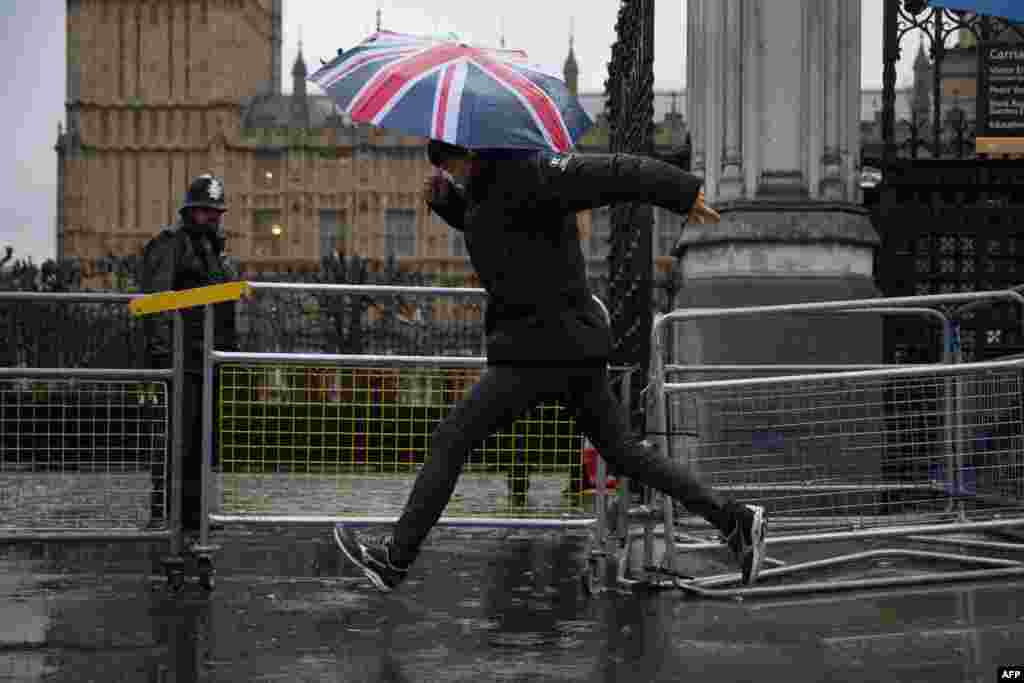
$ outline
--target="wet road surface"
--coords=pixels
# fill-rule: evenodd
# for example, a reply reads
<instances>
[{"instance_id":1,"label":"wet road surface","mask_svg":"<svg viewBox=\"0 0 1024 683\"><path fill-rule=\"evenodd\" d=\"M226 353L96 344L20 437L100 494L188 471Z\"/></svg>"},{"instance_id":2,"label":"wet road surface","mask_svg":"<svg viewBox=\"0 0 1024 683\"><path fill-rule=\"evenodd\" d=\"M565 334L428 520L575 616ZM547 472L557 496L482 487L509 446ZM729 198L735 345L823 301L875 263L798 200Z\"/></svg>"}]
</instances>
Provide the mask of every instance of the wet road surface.
<instances>
[{"instance_id":1,"label":"wet road surface","mask_svg":"<svg viewBox=\"0 0 1024 683\"><path fill-rule=\"evenodd\" d=\"M495 681L783 681L994 681L997 665L1024 662L1024 602L1018 604L1022 581L762 601L699 601L676 593L606 594L588 599L579 588L585 538L578 533L435 530L408 582L394 595L379 595L345 562L331 541L328 527L229 526L213 538L224 546L217 557L218 583L211 595L192 582L178 595L167 593L157 580L165 543L21 542L0 547L0 680L61 682L158 681L343 681L350 682Z\"/></svg>"}]
</instances>

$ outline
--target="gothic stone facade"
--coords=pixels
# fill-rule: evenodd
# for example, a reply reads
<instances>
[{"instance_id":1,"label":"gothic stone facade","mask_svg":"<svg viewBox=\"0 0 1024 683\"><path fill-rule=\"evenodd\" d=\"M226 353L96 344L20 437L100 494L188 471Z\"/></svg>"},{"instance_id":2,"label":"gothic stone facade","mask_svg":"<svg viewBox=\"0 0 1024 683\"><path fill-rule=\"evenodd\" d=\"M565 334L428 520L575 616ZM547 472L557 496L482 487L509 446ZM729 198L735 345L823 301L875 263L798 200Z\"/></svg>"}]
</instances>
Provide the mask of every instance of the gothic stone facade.
<instances>
[{"instance_id":1,"label":"gothic stone facade","mask_svg":"<svg viewBox=\"0 0 1024 683\"><path fill-rule=\"evenodd\" d=\"M292 69L293 93L281 94L281 0L67 0L67 130L60 131L56 148L58 158L57 257L77 257L87 262L100 257L137 255L147 240L172 219L191 177L208 171L225 177L229 208L224 221L229 254L239 260L243 273L317 269L320 259L338 249L381 261L393 252L406 269L468 276L471 270L458 235L428 211L418 197L421 181L430 171L421 138L396 135L345 120L326 97L306 93L306 65L301 56ZM580 216L579 225L594 275L605 271L607 215L598 215L597 239L590 241L594 223L589 213ZM678 231L678 219L664 217L664 239L656 240L659 271L671 269L667 254ZM659 122L659 139L666 146L679 147L684 137L680 116ZM580 145L583 150L604 151L600 126ZM571 52L565 68L575 90L575 60Z\"/></svg>"}]
</instances>

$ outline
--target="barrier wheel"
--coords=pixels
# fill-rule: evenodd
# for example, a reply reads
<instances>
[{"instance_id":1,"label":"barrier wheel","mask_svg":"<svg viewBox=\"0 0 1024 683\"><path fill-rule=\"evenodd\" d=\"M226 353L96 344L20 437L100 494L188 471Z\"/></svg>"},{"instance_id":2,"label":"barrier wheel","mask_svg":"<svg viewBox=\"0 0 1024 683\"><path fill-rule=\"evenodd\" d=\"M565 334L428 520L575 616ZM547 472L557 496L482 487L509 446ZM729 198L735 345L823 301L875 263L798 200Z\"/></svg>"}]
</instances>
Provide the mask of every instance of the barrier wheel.
<instances>
[{"instance_id":1,"label":"barrier wheel","mask_svg":"<svg viewBox=\"0 0 1024 683\"><path fill-rule=\"evenodd\" d=\"M185 581L185 561L183 557L177 556L170 556L163 558L162 563L166 577L168 590L172 592L178 592L184 587Z\"/></svg>"},{"instance_id":2,"label":"barrier wheel","mask_svg":"<svg viewBox=\"0 0 1024 683\"><path fill-rule=\"evenodd\" d=\"M183 570L179 569L168 569L167 574L167 582L168 590L173 593L178 593L184 588L185 580L185 575Z\"/></svg>"},{"instance_id":3,"label":"barrier wheel","mask_svg":"<svg viewBox=\"0 0 1024 683\"><path fill-rule=\"evenodd\" d=\"M215 586L215 576L216 572L213 564L212 557L201 555L196 558L196 564L199 583L201 587L208 591L212 591Z\"/></svg>"}]
</instances>

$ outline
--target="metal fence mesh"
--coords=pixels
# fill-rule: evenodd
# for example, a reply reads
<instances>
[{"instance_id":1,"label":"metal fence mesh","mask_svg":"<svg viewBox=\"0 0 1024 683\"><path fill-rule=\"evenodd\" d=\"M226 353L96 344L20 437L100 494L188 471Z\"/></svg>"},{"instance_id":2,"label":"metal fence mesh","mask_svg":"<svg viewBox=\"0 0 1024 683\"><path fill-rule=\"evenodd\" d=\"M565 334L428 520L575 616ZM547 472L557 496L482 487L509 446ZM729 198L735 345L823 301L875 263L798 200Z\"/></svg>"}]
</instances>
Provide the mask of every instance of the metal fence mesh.
<instances>
[{"instance_id":1,"label":"metal fence mesh","mask_svg":"<svg viewBox=\"0 0 1024 683\"><path fill-rule=\"evenodd\" d=\"M1021 371L999 370L966 375L867 379L821 379L735 387L698 387L669 391L667 413L676 425L669 443L673 453L688 459L712 486L745 502L764 505L775 522L876 526L943 520L958 514L974 519L1024 512L1024 436L1021 421Z\"/></svg>"},{"instance_id":2,"label":"metal fence mesh","mask_svg":"<svg viewBox=\"0 0 1024 683\"><path fill-rule=\"evenodd\" d=\"M51 301L3 301L0 310L0 367L59 368L140 368L145 366L142 320L132 318L125 301L100 301L92 302L55 300Z\"/></svg>"},{"instance_id":3,"label":"metal fence mesh","mask_svg":"<svg viewBox=\"0 0 1024 683\"><path fill-rule=\"evenodd\" d=\"M226 365L219 370L217 435L221 484L221 515L311 515L380 516L400 514L417 470L429 454L431 432L480 377L481 369L441 367L377 368L297 365ZM491 436L472 451L446 514L468 517L543 517L588 515L591 507L583 480L583 442L568 408L550 401L525 414L509 429Z\"/></svg>"},{"instance_id":4,"label":"metal fence mesh","mask_svg":"<svg viewBox=\"0 0 1024 683\"><path fill-rule=\"evenodd\" d=\"M972 497L978 504L984 504L994 508L1020 509L1024 504L1024 444L1021 437L1022 427L1022 413L1021 372L963 377L956 385L956 410L960 417L958 440L961 446L962 474L959 485L963 495Z\"/></svg>"},{"instance_id":5,"label":"metal fence mesh","mask_svg":"<svg viewBox=\"0 0 1024 683\"><path fill-rule=\"evenodd\" d=\"M27 379L0 379L0 529L86 529L137 528L148 523L153 508L166 512L167 472L170 432L167 384L119 380Z\"/></svg>"},{"instance_id":6,"label":"metal fence mesh","mask_svg":"<svg viewBox=\"0 0 1024 683\"><path fill-rule=\"evenodd\" d=\"M392 295L353 293L261 290L257 296L242 300L237 307L240 349L250 352L288 352L429 355L482 355L484 340L483 320L484 298L475 294L457 294L427 297L420 295Z\"/></svg>"}]
</instances>

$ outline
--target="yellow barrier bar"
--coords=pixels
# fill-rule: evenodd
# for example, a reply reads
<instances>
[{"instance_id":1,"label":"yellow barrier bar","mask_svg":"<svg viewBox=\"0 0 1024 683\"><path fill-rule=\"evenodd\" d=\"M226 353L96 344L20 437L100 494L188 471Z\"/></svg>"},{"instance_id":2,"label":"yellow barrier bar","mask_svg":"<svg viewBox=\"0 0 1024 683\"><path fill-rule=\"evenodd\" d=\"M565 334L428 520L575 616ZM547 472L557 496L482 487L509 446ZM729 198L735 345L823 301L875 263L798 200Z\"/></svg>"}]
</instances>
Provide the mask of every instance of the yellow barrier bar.
<instances>
[{"instance_id":1,"label":"yellow barrier bar","mask_svg":"<svg viewBox=\"0 0 1024 683\"><path fill-rule=\"evenodd\" d=\"M163 292L146 295L132 300L129 304L130 312L137 317L156 313L236 300L251 295L252 289L250 283L246 281L241 281L184 290Z\"/></svg>"}]
</instances>

